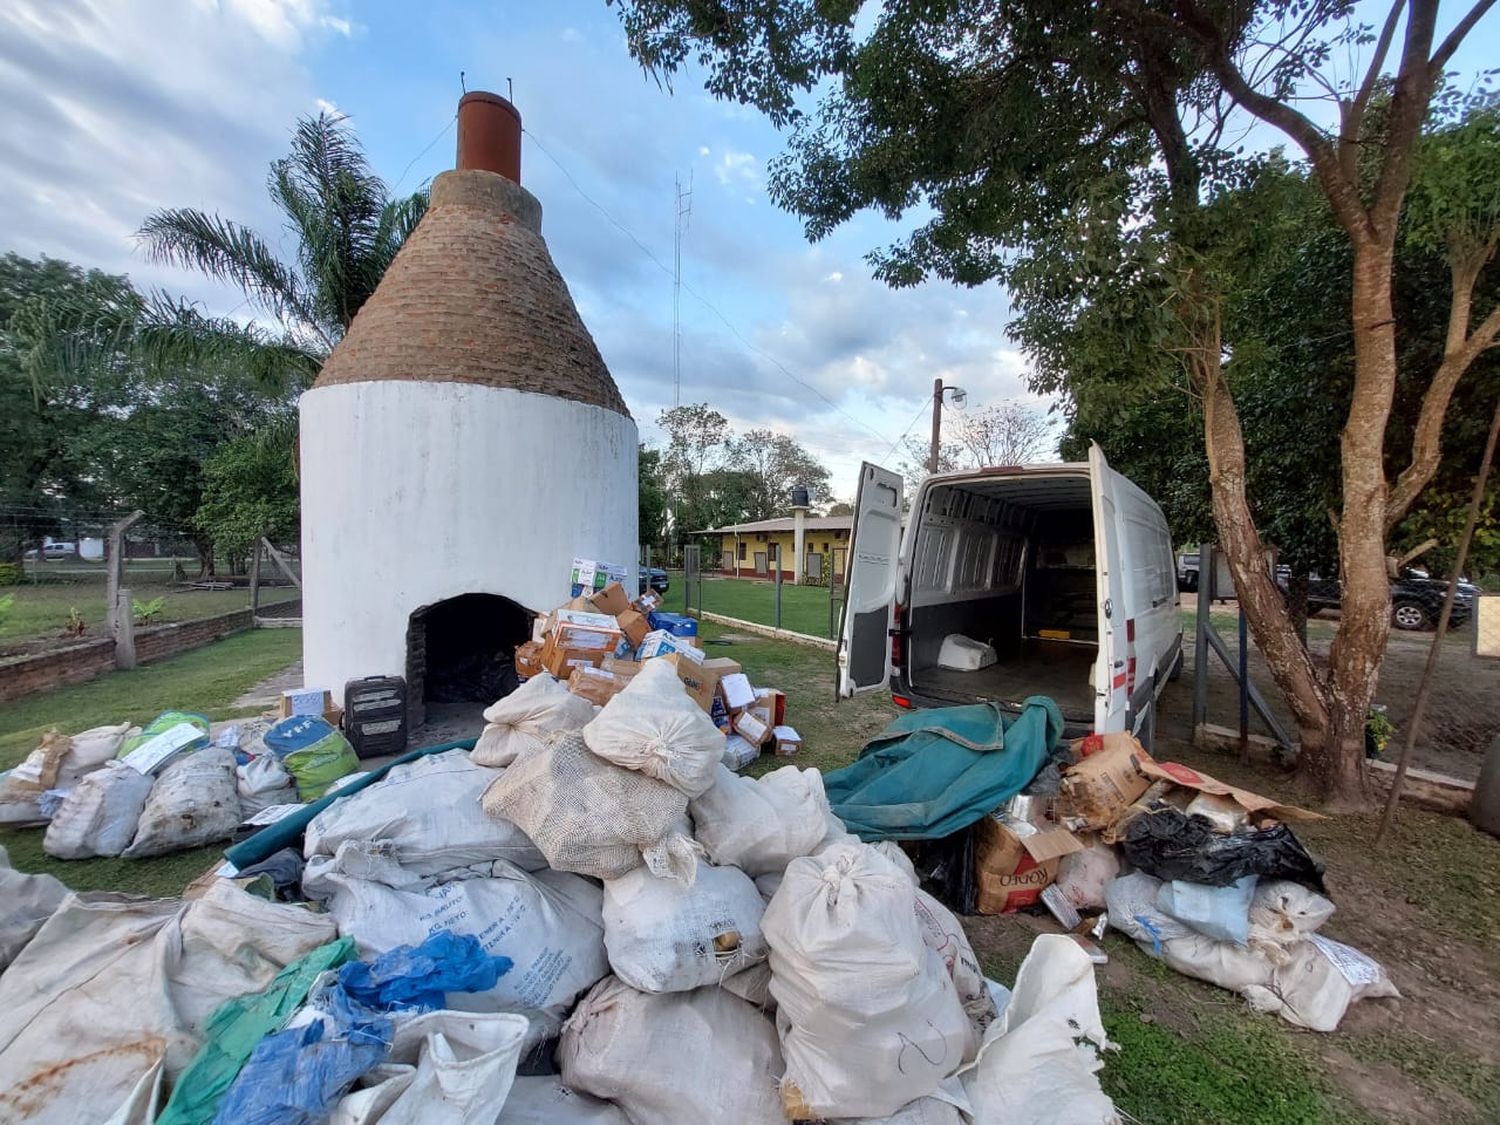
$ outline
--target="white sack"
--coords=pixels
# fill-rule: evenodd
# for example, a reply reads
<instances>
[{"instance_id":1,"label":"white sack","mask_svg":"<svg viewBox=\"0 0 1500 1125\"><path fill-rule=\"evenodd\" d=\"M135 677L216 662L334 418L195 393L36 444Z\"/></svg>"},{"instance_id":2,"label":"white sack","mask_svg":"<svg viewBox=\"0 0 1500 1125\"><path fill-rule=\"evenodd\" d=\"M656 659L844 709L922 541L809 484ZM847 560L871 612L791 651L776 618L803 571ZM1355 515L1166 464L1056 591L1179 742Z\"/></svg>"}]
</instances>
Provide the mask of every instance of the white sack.
<instances>
[{"instance_id":1,"label":"white sack","mask_svg":"<svg viewBox=\"0 0 1500 1125\"><path fill-rule=\"evenodd\" d=\"M557 1056L564 1084L616 1104L634 1125L731 1125L785 1125L776 1089L783 1064L771 1020L750 1005L715 986L681 993L644 994L609 976L588 994L564 1027Z\"/></svg>"},{"instance_id":2,"label":"white sack","mask_svg":"<svg viewBox=\"0 0 1500 1125\"><path fill-rule=\"evenodd\" d=\"M667 782L692 799L712 786L727 744L724 735L688 693L674 666L664 660L648 660L624 688L608 701L596 717L582 728L583 737L590 751L615 764Z\"/></svg>"},{"instance_id":3,"label":"white sack","mask_svg":"<svg viewBox=\"0 0 1500 1125\"><path fill-rule=\"evenodd\" d=\"M1215 831L1223 833L1231 833L1237 828L1247 823L1249 814L1245 808L1231 798L1214 794L1200 792L1195 795L1183 811L1189 816L1199 815L1210 821Z\"/></svg>"},{"instance_id":4,"label":"white sack","mask_svg":"<svg viewBox=\"0 0 1500 1125\"><path fill-rule=\"evenodd\" d=\"M942 1080L957 1070L973 1047L974 1033L940 956L926 945L915 907L916 888L901 869L869 845L838 845L816 856L793 859L761 922L770 947L771 991L778 1004L777 1022L787 1066L782 1095L789 1117L887 1116L917 1098L932 1094Z\"/></svg>"},{"instance_id":5,"label":"white sack","mask_svg":"<svg viewBox=\"0 0 1500 1125\"><path fill-rule=\"evenodd\" d=\"M768 903L779 888L784 878L784 871L755 876L755 884L764 901Z\"/></svg>"},{"instance_id":6,"label":"white sack","mask_svg":"<svg viewBox=\"0 0 1500 1125\"><path fill-rule=\"evenodd\" d=\"M141 812L136 834L130 846L122 854L127 858L144 858L197 847L229 838L242 820L233 752L222 748L210 747L189 754L169 763L157 778Z\"/></svg>"},{"instance_id":7,"label":"white sack","mask_svg":"<svg viewBox=\"0 0 1500 1125\"><path fill-rule=\"evenodd\" d=\"M472 1013L438 1010L397 1022L388 1064L414 1066L411 1080L378 1119L381 1125L494 1125L510 1091L527 1028L526 1018L508 1013Z\"/></svg>"},{"instance_id":8,"label":"white sack","mask_svg":"<svg viewBox=\"0 0 1500 1125\"><path fill-rule=\"evenodd\" d=\"M310 859L303 877L303 891L311 898L324 899L341 935L354 937L363 958L403 945L416 945L439 930L476 936L487 953L510 957L515 964L484 997L487 1005L536 1010L566 1003L608 973L601 915L602 893L596 886L574 875L548 870L531 874L503 861L423 879L350 840L340 847L338 856ZM449 1006L471 1006L459 996L449 995Z\"/></svg>"},{"instance_id":9,"label":"white sack","mask_svg":"<svg viewBox=\"0 0 1500 1125\"><path fill-rule=\"evenodd\" d=\"M1246 986L1243 993L1252 1006L1260 1011L1275 1013L1294 1025L1322 1032L1334 1032L1351 1002L1366 998L1398 998L1400 994L1381 966L1359 950L1314 934L1310 939L1293 947L1286 963L1274 969L1268 984Z\"/></svg>"},{"instance_id":10,"label":"white sack","mask_svg":"<svg viewBox=\"0 0 1500 1125\"><path fill-rule=\"evenodd\" d=\"M40 743L13 769L0 773L0 824L22 827L46 824L48 819L40 810L39 799L44 792L57 787L61 767L71 748L71 740L54 729L44 734Z\"/></svg>"},{"instance_id":11,"label":"white sack","mask_svg":"<svg viewBox=\"0 0 1500 1125\"><path fill-rule=\"evenodd\" d=\"M961 671L974 671L996 664L998 659L995 649L989 644L958 634L949 634L942 640L937 663L940 668Z\"/></svg>"},{"instance_id":12,"label":"white sack","mask_svg":"<svg viewBox=\"0 0 1500 1125\"><path fill-rule=\"evenodd\" d=\"M612 1104L568 1087L556 1076L517 1076L496 1125L632 1125L621 1109Z\"/></svg>"},{"instance_id":13,"label":"white sack","mask_svg":"<svg viewBox=\"0 0 1500 1125\"><path fill-rule=\"evenodd\" d=\"M155 779L117 761L113 761L82 778L64 799L48 826L43 841L43 849L48 855L61 859L83 859L99 856L118 856L128 847L136 832L143 807L153 787Z\"/></svg>"},{"instance_id":14,"label":"white sack","mask_svg":"<svg viewBox=\"0 0 1500 1125\"><path fill-rule=\"evenodd\" d=\"M416 1067L409 1064L383 1064L376 1066L356 1080L350 1092L338 1101L328 1119L328 1125L375 1125L410 1086L415 1077ZM295 1026L295 1017L288 1027Z\"/></svg>"},{"instance_id":15,"label":"white sack","mask_svg":"<svg viewBox=\"0 0 1500 1125\"><path fill-rule=\"evenodd\" d=\"M1287 880L1266 880L1257 885L1249 910L1249 946L1275 964L1283 964L1290 956L1289 951L1319 929L1334 914L1335 906L1329 899L1297 883Z\"/></svg>"},{"instance_id":16,"label":"white sack","mask_svg":"<svg viewBox=\"0 0 1500 1125\"><path fill-rule=\"evenodd\" d=\"M769 962L761 962L725 978L720 984L723 989L765 1011L769 1012L774 1011L775 1001L770 991L771 972Z\"/></svg>"},{"instance_id":17,"label":"white sack","mask_svg":"<svg viewBox=\"0 0 1500 1125\"><path fill-rule=\"evenodd\" d=\"M1103 1065L1097 1053L1108 1045L1099 1012L1092 961L1068 935L1039 935L1019 970L1010 1002L988 1031L975 1064L960 1075L972 1107L972 1120L983 1125L1052 1125L1055 1121L1078 1125L1111 1125L1119 1120L1111 1100L1103 1093L1096 1075Z\"/></svg>"},{"instance_id":18,"label":"white sack","mask_svg":"<svg viewBox=\"0 0 1500 1125\"><path fill-rule=\"evenodd\" d=\"M1120 873L1120 861L1116 848L1096 841L1081 851L1063 855L1059 862L1056 884L1067 899L1079 910L1100 910L1105 908L1105 887Z\"/></svg>"},{"instance_id":19,"label":"white sack","mask_svg":"<svg viewBox=\"0 0 1500 1125\"><path fill-rule=\"evenodd\" d=\"M249 763L236 766L236 780L242 818L248 818L272 805L300 803L295 782L273 754L267 753L251 759Z\"/></svg>"},{"instance_id":20,"label":"white sack","mask_svg":"<svg viewBox=\"0 0 1500 1125\"><path fill-rule=\"evenodd\" d=\"M766 958L768 950L759 922L766 907L753 881L738 868L713 866L700 860L696 879L689 888L674 880L659 879L643 867L604 883L603 907L604 939L611 969L625 984L644 992L678 992L716 983Z\"/></svg>"},{"instance_id":21,"label":"white sack","mask_svg":"<svg viewBox=\"0 0 1500 1125\"><path fill-rule=\"evenodd\" d=\"M571 692L550 674L543 672L530 678L511 693L486 709L484 714L487 724L470 755L475 764L491 767L509 766L519 757L541 746L551 733L578 731L598 713L598 709L586 699Z\"/></svg>"},{"instance_id":22,"label":"white sack","mask_svg":"<svg viewBox=\"0 0 1500 1125\"><path fill-rule=\"evenodd\" d=\"M55 1125L107 1120L123 1106L152 1067L164 1060L167 1079L173 1082L201 1046L201 1031L211 1013L225 1000L263 989L282 968L335 937L333 920L301 907L271 903L242 891L227 880L215 880L202 897L189 902L110 894L70 895L0 978L0 1102L0 1120Z\"/></svg>"},{"instance_id":23,"label":"white sack","mask_svg":"<svg viewBox=\"0 0 1500 1125\"><path fill-rule=\"evenodd\" d=\"M912 882L914 886L920 887L920 880L910 856L901 847L897 841L891 840L874 841L870 845L903 871Z\"/></svg>"},{"instance_id":24,"label":"white sack","mask_svg":"<svg viewBox=\"0 0 1500 1125\"><path fill-rule=\"evenodd\" d=\"M962 1125L964 1118L957 1106L935 1097L924 1097L909 1103L892 1115L877 1117L867 1117L839 1119L838 1125Z\"/></svg>"},{"instance_id":25,"label":"white sack","mask_svg":"<svg viewBox=\"0 0 1500 1125\"><path fill-rule=\"evenodd\" d=\"M0 846L0 971L4 970L21 951L68 895L68 888L53 876L42 874L28 874L17 871L11 867L6 850Z\"/></svg>"},{"instance_id":26,"label":"white sack","mask_svg":"<svg viewBox=\"0 0 1500 1125\"><path fill-rule=\"evenodd\" d=\"M71 789L83 776L100 768L107 762L114 759L120 747L126 738L139 732L139 728L127 723L94 727L71 736L71 747L62 760L54 788Z\"/></svg>"},{"instance_id":27,"label":"white sack","mask_svg":"<svg viewBox=\"0 0 1500 1125\"><path fill-rule=\"evenodd\" d=\"M421 876L478 863L505 860L529 871L547 866L545 859L520 829L506 819L486 814L479 801L501 771L474 764L464 750L454 750L393 766L385 778L330 805L311 820L304 835L304 856L334 855L345 841L389 842L395 859L404 869Z\"/></svg>"},{"instance_id":28,"label":"white sack","mask_svg":"<svg viewBox=\"0 0 1500 1125\"><path fill-rule=\"evenodd\" d=\"M486 791L481 804L487 814L504 818L521 828L555 869L605 879L618 878L644 863L656 874L676 878L689 885L696 874L698 847L678 830L688 804L685 795L663 781L615 765L592 753L579 733L553 735L547 744L509 767Z\"/></svg>"},{"instance_id":29,"label":"white sack","mask_svg":"<svg viewBox=\"0 0 1500 1125\"><path fill-rule=\"evenodd\" d=\"M687 806L694 825L694 836L705 849L710 860L718 865L739 867L753 877L782 872L793 858L813 854L829 833L831 820L844 830L830 811L819 770L785 766L758 779L743 777L722 766L715 773L714 785Z\"/></svg>"},{"instance_id":30,"label":"white sack","mask_svg":"<svg viewBox=\"0 0 1500 1125\"><path fill-rule=\"evenodd\" d=\"M939 901L922 890L916 889L915 910L925 944L941 957L945 968L954 985L964 1010L975 1030L974 1048L990 1023L998 1014L981 967L959 920Z\"/></svg>"},{"instance_id":31,"label":"white sack","mask_svg":"<svg viewBox=\"0 0 1500 1125\"><path fill-rule=\"evenodd\" d=\"M1159 957L1161 943L1174 938L1186 937L1193 934L1191 928L1162 912L1156 904L1163 881L1143 872L1135 872L1111 880L1105 887L1105 901L1109 926L1124 933L1138 942L1145 951Z\"/></svg>"},{"instance_id":32,"label":"white sack","mask_svg":"<svg viewBox=\"0 0 1500 1125\"><path fill-rule=\"evenodd\" d=\"M1243 993L1248 987L1270 983L1273 967L1267 959L1250 949L1191 931L1187 936L1173 938L1162 942L1161 959L1176 971L1220 986L1231 991Z\"/></svg>"}]
</instances>

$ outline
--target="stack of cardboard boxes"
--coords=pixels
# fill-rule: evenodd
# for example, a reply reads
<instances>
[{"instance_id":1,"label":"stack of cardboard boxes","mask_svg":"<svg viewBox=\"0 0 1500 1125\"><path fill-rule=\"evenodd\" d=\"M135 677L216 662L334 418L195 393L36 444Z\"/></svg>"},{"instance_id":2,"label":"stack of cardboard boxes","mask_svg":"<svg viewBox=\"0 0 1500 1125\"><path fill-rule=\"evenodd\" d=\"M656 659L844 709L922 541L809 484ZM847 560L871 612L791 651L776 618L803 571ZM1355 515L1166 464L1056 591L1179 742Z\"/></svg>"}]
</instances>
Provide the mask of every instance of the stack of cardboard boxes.
<instances>
[{"instance_id":1,"label":"stack of cardboard boxes","mask_svg":"<svg viewBox=\"0 0 1500 1125\"><path fill-rule=\"evenodd\" d=\"M632 600L619 580L608 581L594 590L584 580L610 575L617 569L576 559L573 571L574 598L557 609L536 619L532 640L515 649L515 668L522 682L544 670L567 684L570 690L602 706L627 685L646 659L662 659L673 665L687 692L726 735L725 764L738 770L766 751L789 757L801 751L801 737L786 721L786 698L780 690L753 687L738 662L725 657L707 657L699 645L696 619L660 610L660 599L652 592Z\"/></svg>"}]
</instances>

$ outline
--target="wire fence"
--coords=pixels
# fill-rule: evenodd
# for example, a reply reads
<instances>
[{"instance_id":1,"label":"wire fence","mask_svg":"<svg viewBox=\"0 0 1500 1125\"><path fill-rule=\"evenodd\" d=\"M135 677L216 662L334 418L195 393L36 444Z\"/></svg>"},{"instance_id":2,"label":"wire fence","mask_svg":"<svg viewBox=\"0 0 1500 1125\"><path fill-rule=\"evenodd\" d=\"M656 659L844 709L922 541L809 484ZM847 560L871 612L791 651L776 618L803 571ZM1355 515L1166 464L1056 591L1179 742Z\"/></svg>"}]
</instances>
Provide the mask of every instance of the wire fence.
<instances>
[{"instance_id":1,"label":"wire fence","mask_svg":"<svg viewBox=\"0 0 1500 1125\"><path fill-rule=\"evenodd\" d=\"M805 576L804 584L796 584L786 571L777 576L774 561L767 574L759 576L737 576L724 570L721 558L691 545L685 553L685 567L674 575L685 587L682 604L687 610L707 612L824 639L836 637L844 596L844 574L831 574L825 566L821 576Z\"/></svg>"},{"instance_id":2,"label":"wire fence","mask_svg":"<svg viewBox=\"0 0 1500 1125\"><path fill-rule=\"evenodd\" d=\"M0 658L30 653L108 634L107 591L111 567L110 528L129 513L68 511L51 515L43 522L34 511L0 508ZM137 628L202 619L254 607L259 615L300 617L300 589L275 566L262 572L258 590L252 590L253 551L212 549L183 528L143 517L124 532L120 554L121 585L127 592ZM46 526L49 533L37 534L37 526Z\"/></svg>"}]
</instances>

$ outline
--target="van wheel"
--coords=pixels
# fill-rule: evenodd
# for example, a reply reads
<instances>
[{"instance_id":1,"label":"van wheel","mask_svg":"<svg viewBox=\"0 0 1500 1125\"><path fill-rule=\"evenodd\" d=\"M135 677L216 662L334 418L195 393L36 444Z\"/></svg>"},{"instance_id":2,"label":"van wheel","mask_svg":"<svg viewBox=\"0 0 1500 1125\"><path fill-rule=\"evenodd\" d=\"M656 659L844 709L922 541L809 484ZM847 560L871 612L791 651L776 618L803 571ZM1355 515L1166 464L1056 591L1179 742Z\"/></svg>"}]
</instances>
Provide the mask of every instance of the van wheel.
<instances>
[{"instance_id":1,"label":"van wheel","mask_svg":"<svg viewBox=\"0 0 1500 1125\"><path fill-rule=\"evenodd\" d=\"M1399 629L1411 631L1423 630L1429 627L1429 613L1425 606L1415 601L1404 600L1394 603L1392 615L1393 623Z\"/></svg>"}]
</instances>

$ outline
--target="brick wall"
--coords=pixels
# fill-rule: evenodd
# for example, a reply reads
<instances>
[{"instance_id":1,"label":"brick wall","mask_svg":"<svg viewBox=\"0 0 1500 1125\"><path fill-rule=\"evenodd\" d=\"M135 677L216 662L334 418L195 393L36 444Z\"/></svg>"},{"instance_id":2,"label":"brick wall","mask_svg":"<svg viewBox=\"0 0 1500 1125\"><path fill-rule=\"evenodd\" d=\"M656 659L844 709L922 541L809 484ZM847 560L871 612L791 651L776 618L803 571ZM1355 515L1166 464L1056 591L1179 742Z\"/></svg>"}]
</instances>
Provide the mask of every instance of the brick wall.
<instances>
[{"instance_id":1,"label":"brick wall","mask_svg":"<svg viewBox=\"0 0 1500 1125\"><path fill-rule=\"evenodd\" d=\"M84 682L114 668L114 645L108 637L101 637L47 652L0 661L0 704L68 684ZM253 623L251 611L247 609L193 621L136 629L135 640L138 663L148 663L205 645L228 635L249 629Z\"/></svg>"}]
</instances>

